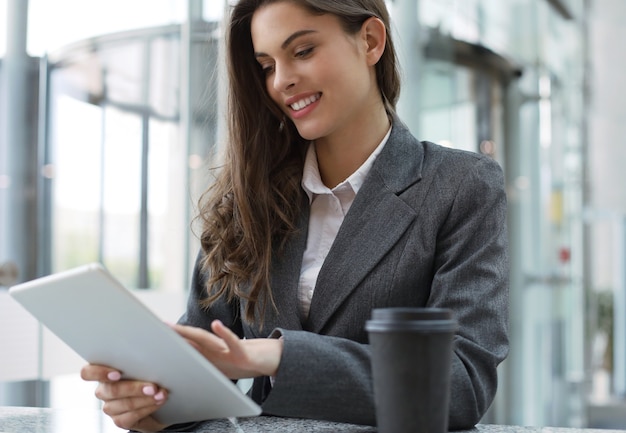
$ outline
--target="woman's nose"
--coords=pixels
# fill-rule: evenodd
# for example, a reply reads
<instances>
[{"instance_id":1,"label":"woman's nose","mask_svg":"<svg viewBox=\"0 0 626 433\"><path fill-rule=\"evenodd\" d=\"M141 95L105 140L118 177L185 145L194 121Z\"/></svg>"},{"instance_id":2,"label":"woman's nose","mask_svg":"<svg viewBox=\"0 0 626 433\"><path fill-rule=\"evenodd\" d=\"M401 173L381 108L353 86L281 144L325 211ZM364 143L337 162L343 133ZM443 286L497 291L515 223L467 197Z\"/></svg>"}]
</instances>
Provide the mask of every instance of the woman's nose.
<instances>
[{"instance_id":1,"label":"woman's nose","mask_svg":"<svg viewBox=\"0 0 626 433\"><path fill-rule=\"evenodd\" d=\"M285 65L275 65L275 69L273 85L275 90L279 92L282 92L287 90L294 86L297 80L293 69Z\"/></svg>"}]
</instances>

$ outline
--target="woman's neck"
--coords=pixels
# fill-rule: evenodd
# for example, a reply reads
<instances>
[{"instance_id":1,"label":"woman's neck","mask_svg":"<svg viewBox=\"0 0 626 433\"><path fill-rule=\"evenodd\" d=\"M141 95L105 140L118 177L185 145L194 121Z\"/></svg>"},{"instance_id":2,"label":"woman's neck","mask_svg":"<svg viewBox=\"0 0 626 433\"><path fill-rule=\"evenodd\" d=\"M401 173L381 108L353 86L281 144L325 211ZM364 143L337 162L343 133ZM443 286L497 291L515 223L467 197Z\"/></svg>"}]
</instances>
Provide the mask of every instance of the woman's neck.
<instances>
[{"instance_id":1,"label":"woman's neck","mask_svg":"<svg viewBox=\"0 0 626 433\"><path fill-rule=\"evenodd\" d=\"M330 136L316 140L315 144L319 169L322 181L328 188L333 188L346 179L363 164L380 143L387 133L390 127L390 120L383 105L381 109L366 118L354 123L352 127L345 128Z\"/></svg>"}]
</instances>

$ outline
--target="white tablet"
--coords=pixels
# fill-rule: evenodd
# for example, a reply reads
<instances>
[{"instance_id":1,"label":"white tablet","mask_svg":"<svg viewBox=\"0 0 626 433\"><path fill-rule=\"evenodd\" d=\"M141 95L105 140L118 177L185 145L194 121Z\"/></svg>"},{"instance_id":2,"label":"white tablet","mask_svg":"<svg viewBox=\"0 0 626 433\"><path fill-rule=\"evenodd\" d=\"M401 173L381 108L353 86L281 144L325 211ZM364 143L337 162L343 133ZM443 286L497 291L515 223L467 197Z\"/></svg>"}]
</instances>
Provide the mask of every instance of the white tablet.
<instances>
[{"instance_id":1,"label":"white tablet","mask_svg":"<svg viewBox=\"0 0 626 433\"><path fill-rule=\"evenodd\" d=\"M228 417L244 417L260 415L261 408L171 328L161 320L98 263L94 263L20 284L11 288L8 293L34 316L89 363L110 366L122 372L124 377L157 383L169 391L168 401L154 415L159 422L168 424Z\"/></svg>"}]
</instances>

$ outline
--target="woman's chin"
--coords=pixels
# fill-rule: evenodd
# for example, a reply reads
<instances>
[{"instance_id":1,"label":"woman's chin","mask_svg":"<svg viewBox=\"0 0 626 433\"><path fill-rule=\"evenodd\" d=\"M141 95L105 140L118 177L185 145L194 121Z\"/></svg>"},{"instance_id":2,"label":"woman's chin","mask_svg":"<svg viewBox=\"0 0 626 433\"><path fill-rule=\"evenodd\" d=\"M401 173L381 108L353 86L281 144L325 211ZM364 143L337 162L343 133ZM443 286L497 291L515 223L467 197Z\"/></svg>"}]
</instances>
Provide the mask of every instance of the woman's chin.
<instances>
[{"instance_id":1,"label":"woman's chin","mask_svg":"<svg viewBox=\"0 0 626 433\"><path fill-rule=\"evenodd\" d=\"M313 141L323 136L325 134L322 134L318 128L313 128L301 125L296 124L296 128L298 132L301 137L308 141Z\"/></svg>"}]
</instances>

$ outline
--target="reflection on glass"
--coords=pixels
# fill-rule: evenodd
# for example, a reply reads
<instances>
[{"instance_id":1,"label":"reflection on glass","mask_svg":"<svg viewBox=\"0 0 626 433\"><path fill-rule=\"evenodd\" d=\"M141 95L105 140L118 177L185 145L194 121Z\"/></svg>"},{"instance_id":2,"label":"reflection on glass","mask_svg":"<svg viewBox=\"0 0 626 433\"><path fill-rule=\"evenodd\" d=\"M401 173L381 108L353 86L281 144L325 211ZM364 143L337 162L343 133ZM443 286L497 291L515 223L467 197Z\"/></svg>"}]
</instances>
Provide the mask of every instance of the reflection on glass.
<instances>
[{"instance_id":1,"label":"reflection on glass","mask_svg":"<svg viewBox=\"0 0 626 433\"><path fill-rule=\"evenodd\" d=\"M142 121L136 114L125 112L113 107L105 107L105 134L103 154L103 198L102 245L103 263L122 282L131 287L136 287L139 250L139 217L141 196Z\"/></svg>"},{"instance_id":2,"label":"reflection on glass","mask_svg":"<svg viewBox=\"0 0 626 433\"><path fill-rule=\"evenodd\" d=\"M203 164L188 165L190 160L207 158L215 142L216 94L215 68L216 46L210 40L215 24L197 23L196 35L207 31L204 37L194 38L188 78L192 81L190 130L184 135L181 117L180 28L171 26L110 36L86 45L79 45L52 59L50 100L51 130L49 145L54 156L53 167L46 170L53 175L52 183L55 196L52 205L54 246L52 272L99 260L128 287L180 291L185 289L198 247L189 227L197 197L208 185Z\"/></svg>"},{"instance_id":3,"label":"reflection on glass","mask_svg":"<svg viewBox=\"0 0 626 433\"><path fill-rule=\"evenodd\" d=\"M54 176L52 226L53 269L65 269L98 260L99 238L99 219L101 180L100 144L102 131L101 118L101 108L74 99L62 94L53 106L54 122L53 154Z\"/></svg>"}]
</instances>

